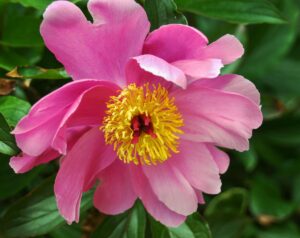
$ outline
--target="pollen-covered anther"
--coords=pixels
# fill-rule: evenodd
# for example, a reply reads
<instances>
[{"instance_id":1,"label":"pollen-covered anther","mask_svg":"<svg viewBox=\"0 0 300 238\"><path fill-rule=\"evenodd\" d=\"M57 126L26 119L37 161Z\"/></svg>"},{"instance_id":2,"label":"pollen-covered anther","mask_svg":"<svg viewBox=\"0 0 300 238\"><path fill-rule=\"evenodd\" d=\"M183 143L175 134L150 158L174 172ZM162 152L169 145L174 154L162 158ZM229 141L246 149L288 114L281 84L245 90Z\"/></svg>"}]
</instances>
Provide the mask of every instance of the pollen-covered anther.
<instances>
[{"instance_id":1,"label":"pollen-covered anther","mask_svg":"<svg viewBox=\"0 0 300 238\"><path fill-rule=\"evenodd\" d=\"M101 129L104 133L106 144L112 144L119 158L126 163L133 162L137 164L141 163L150 165L164 162L171 156L171 153L178 153L177 147L179 138L178 135L183 133L180 128L183 126L183 120L174 102L174 98L170 98L167 89L158 84L158 86L146 84L139 87L134 84L131 84L124 89L116 96L112 96L107 105L108 110L106 112Z\"/></svg>"}]
</instances>

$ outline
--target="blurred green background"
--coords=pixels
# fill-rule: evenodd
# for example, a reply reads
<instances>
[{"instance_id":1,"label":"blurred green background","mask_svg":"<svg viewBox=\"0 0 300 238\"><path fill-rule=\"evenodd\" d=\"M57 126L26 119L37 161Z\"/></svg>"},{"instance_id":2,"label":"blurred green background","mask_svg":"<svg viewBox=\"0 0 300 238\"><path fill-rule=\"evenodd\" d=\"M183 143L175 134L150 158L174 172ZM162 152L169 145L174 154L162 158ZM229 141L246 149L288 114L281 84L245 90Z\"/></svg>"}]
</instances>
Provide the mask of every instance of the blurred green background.
<instances>
[{"instance_id":1,"label":"blurred green background","mask_svg":"<svg viewBox=\"0 0 300 238\"><path fill-rule=\"evenodd\" d=\"M79 237L142 238L300 238L300 232L300 16L300 0L145 0L139 1L145 8L152 24L152 30L166 23L187 23L201 30L212 41L227 33L234 34L241 40L246 50L245 56L234 64L224 68L223 73L238 73L253 81L261 92L264 123L262 127L255 132L251 141L251 149L244 153L229 152L231 156L231 164L227 173L223 176L223 192L217 196L206 196L206 205L199 207L199 212L190 216L184 224L178 228L167 228L156 222L146 214L140 203L126 213L118 216L110 217L99 214L92 206L92 192L85 194L82 202L80 223L69 227L58 214L53 193L53 178L59 165L53 163L36 168L27 174L15 175L8 165L10 156L19 153L14 141L9 132L28 111L31 105L43 96L71 80L62 67L45 47L39 33L39 28L44 10L53 0L0 0L0 231L0 237L30 237L75 238ZM86 7L87 0L72 0L89 16Z\"/></svg>"}]
</instances>

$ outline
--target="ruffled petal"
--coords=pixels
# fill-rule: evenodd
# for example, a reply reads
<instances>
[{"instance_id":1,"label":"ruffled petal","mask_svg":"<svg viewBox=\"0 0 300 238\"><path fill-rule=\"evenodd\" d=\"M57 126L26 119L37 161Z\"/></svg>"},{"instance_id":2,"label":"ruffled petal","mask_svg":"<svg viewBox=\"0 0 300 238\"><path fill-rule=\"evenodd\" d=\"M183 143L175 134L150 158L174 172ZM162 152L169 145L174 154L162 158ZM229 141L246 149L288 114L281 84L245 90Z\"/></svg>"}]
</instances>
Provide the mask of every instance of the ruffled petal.
<instances>
[{"instance_id":1,"label":"ruffled petal","mask_svg":"<svg viewBox=\"0 0 300 238\"><path fill-rule=\"evenodd\" d=\"M212 79L202 79L196 82L197 86L202 87L206 87L220 90L239 94L244 96L251 100L258 105L260 104L260 94L259 92L253 83L242 76L233 74L228 74L230 75L225 75Z\"/></svg>"},{"instance_id":2,"label":"ruffled petal","mask_svg":"<svg viewBox=\"0 0 300 238\"><path fill-rule=\"evenodd\" d=\"M235 36L227 34L222 37L216 41L212 43L205 48L204 48L202 52L200 53L199 58L203 59L214 58L221 59L224 65L229 64L233 62L239 58L244 54L244 49L242 45L238 39Z\"/></svg>"},{"instance_id":3,"label":"ruffled petal","mask_svg":"<svg viewBox=\"0 0 300 238\"><path fill-rule=\"evenodd\" d=\"M251 100L243 96L238 94L215 89L202 87L196 84L202 80L198 80L191 84L187 90L178 90L172 94L175 98L176 104L183 116L184 120L184 125L183 129L185 133L181 137L187 140L191 140L201 142L211 142L217 145L235 149L239 151L243 151L249 149L248 140L252 134L252 130L257 128L261 125L263 117L259 105L256 104Z\"/></svg>"},{"instance_id":4,"label":"ruffled petal","mask_svg":"<svg viewBox=\"0 0 300 238\"><path fill-rule=\"evenodd\" d=\"M54 139L59 128L63 126L61 123L67 121L66 114L72 116L67 112L74 111L74 105L72 108L72 104L79 105L85 91L97 86L103 86L103 91L117 88L114 84L108 82L95 80L80 80L82 81L72 82L67 84L38 101L31 109L28 115L23 118L17 125L13 133L15 134L18 147L26 154L31 156L36 157L42 154L47 150L51 148ZM64 153L66 148L62 147L56 146L56 149ZM100 95L99 95L100 102L104 98ZM99 105L99 112L101 112L101 105ZM97 115L97 111L91 112ZM85 109L81 108L80 112ZM83 116L83 112L79 115ZM106 93L102 94L106 96ZM101 119L99 118L99 123Z\"/></svg>"},{"instance_id":5,"label":"ruffled petal","mask_svg":"<svg viewBox=\"0 0 300 238\"><path fill-rule=\"evenodd\" d=\"M152 55L144 55L132 58L129 62L126 69L128 82L139 82L143 73L142 71L145 71L149 73L153 76L151 79L150 83L154 81L156 77L157 78L163 79L167 81L167 82L171 82L180 87L185 89L187 84L187 80L184 73L181 70L162 59ZM142 80L146 81L144 78ZM140 70L136 68L142 69Z\"/></svg>"},{"instance_id":6,"label":"ruffled petal","mask_svg":"<svg viewBox=\"0 0 300 238\"><path fill-rule=\"evenodd\" d=\"M214 78L218 76L223 65L220 59L208 59L206 60L180 60L172 63L172 65L176 66L177 68L181 70L190 78L189 83L197 79L208 78Z\"/></svg>"},{"instance_id":7,"label":"ruffled petal","mask_svg":"<svg viewBox=\"0 0 300 238\"><path fill-rule=\"evenodd\" d=\"M168 163L168 161L161 164L154 166L142 166L143 170L154 192L160 201L164 203L168 208L175 212L186 216L191 214L197 210L197 198L194 190L189 183L177 168Z\"/></svg>"},{"instance_id":8,"label":"ruffled petal","mask_svg":"<svg viewBox=\"0 0 300 238\"><path fill-rule=\"evenodd\" d=\"M59 157L59 153L53 150L50 150L43 153L43 154L37 157L33 157L25 154L20 154L22 155L12 157L9 164L12 169L13 169L15 173L23 173L27 172L32 169L32 168L42 164L47 163Z\"/></svg>"},{"instance_id":9,"label":"ruffled petal","mask_svg":"<svg viewBox=\"0 0 300 238\"><path fill-rule=\"evenodd\" d=\"M163 224L170 227L176 227L183 223L186 218L186 216L181 215L170 210L165 204L158 200L157 196L154 193L151 187L147 178L144 174L140 166L134 165L130 167L132 183L135 191L141 200L148 213Z\"/></svg>"},{"instance_id":10,"label":"ruffled petal","mask_svg":"<svg viewBox=\"0 0 300 238\"><path fill-rule=\"evenodd\" d=\"M192 59L196 59L199 54L202 50L207 45L208 41L205 35L196 29L189 26L177 24L170 24L161 27L158 29L150 33L146 39L143 50L143 54L151 54L161 58L169 62L174 62L179 60Z\"/></svg>"},{"instance_id":11,"label":"ruffled petal","mask_svg":"<svg viewBox=\"0 0 300 238\"><path fill-rule=\"evenodd\" d=\"M88 21L79 8L74 4L67 1L55 1L46 9L41 27L41 33L44 39L46 46L54 53L56 57L64 66L73 79L82 79L86 78L111 80L121 85L125 85L125 65L129 58L140 54L141 53L144 40L149 30L149 23L145 12L141 6L132 0L90 0L88 6L89 10L94 18L94 24Z\"/></svg>"},{"instance_id":12,"label":"ruffled petal","mask_svg":"<svg viewBox=\"0 0 300 238\"><path fill-rule=\"evenodd\" d=\"M74 221L78 222L79 218L79 210L82 193L88 190L93 184L98 173L112 163L116 157L116 155L112 147L105 144L103 133L97 127L91 129L82 136L68 153L63 160L55 181L54 190L59 211L69 224Z\"/></svg>"},{"instance_id":13,"label":"ruffled petal","mask_svg":"<svg viewBox=\"0 0 300 238\"><path fill-rule=\"evenodd\" d=\"M218 166L219 170L219 173L222 174L226 172L229 166L230 160L229 156L223 151L219 149L213 145L209 144L206 144L206 146L210 152L214 160Z\"/></svg>"},{"instance_id":14,"label":"ruffled petal","mask_svg":"<svg viewBox=\"0 0 300 238\"><path fill-rule=\"evenodd\" d=\"M133 206L137 196L134 191L131 183L130 176L127 166L128 166L118 159L116 161L97 176L100 180L100 185L98 186L94 196L94 205L100 212L111 215L119 214L124 212Z\"/></svg>"},{"instance_id":15,"label":"ruffled petal","mask_svg":"<svg viewBox=\"0 0 300 238\"><path fill-rule=\"evenodd\" d=\"M210 152L205 144L188 141L180 140L179 151L181 151L177 154L174 154L170 160L170 163L179 170L193 187L206 193L212 194L216 194L220 192L221 186L221 182L219 174L219 169Z\"/></svg>"}]
</instances>

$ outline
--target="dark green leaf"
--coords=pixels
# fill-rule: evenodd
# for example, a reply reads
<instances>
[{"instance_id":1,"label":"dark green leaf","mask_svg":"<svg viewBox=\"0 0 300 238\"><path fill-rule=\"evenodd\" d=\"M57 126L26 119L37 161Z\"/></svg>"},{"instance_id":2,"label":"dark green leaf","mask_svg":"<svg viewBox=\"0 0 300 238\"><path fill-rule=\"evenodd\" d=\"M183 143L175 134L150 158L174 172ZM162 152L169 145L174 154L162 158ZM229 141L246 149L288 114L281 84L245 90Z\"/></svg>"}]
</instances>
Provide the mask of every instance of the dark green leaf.
<instances>
[{"instance_id":1,"label":"dark green leaf","mask_svg":"<svg viewBox=\"0 0 300 238\"><path fill-rule=\"evenodd\" d=\"M6 9L3 16L2 29L2 35L0 39L0 42L2 45L16 47L43 47L43 42L39 32L39 27L41 22L41 18L36 15L34 11L28 11L20 6L17 6L13 4L9 4Z\"/></svg>"},{"instance_id":2,"label":"dark green leaf","mask_svg":"<svg viewBox=\"0 0 300 238\"><path fill-rule=\"evenodd\" d=\"M11 206L5 213L1 224L6 236L4 237L24 237L35 236L45 234L51 231L59 226L65 222L59 213L57 209L55 198L53 192L53 179L48 179L39 187L25 197L21 199ZM85 211L91 207L92 207L92 199L93 191L88 191L83 197L81 203L81 212Z\"/></svg>"},{"instance_id":3,"label":"dark green leaf","mask_svg":"<svg viewBox=\"0 0 300 238\"><path fill-rule=\"evenodd\" d=\"M39 10L45 10L45 9L48 5L54 1L55 0L10 0L13 2L19 3L25 6L26 7L31 7L35 8ZM71 0L71 2L78 3L76 2L85 1L83 0Z\"/></svg>"},{"instance_id":4,"label":"dark green leaf","mask_svg":"<svg viewBox=\"0 0 300 238\"><path fill-rule=\"evenodd\" d=\"M209 228L207 224L199 215L200 214L195 213L187 218L186 222L179 226L180 227L173 228L164 226L160 223L151 218L150 220L151 224L151 229L152 237L167 238L180 238L184 237L193 238L212 238Z\"/></svg>"},{"instance_id":5,"label":"dark green leaf","mask_svg":"<svg viewBox=\"0 0 300 238\"><path fill-rule=\"evenodd\" d=\"M252 185L250 197L250 208L253 214L257 216L266 216L274 217L274 219L282 219L290 215L294 208L294 204L289 203L282 199L279 188L278 184L274 183L271 179L264 176L257 176Z\"/></svg>"},{"instance_id":6,"label":"dark green leaf","mask_svg":"<svg viewBox=\"0 0 300 238\"><path fill-rule=\"evenodd\" d=\"M187 24L187 21L184 15L177 11L177 7L173 0L145 0L145 6L144 6L151 24L151 30L157 29L158 28L163 25L173 23Z\"/></svg>"},{"instance_id":7,"label":"dark green leaf","mask_svg":"<svg viewBox=\"0 0 300 238\"><path fill-rule=\"evenodd\" d=\"M80 228L78 224L74 224L72 225L65 225L56 229L50 232L49 236L52 238L81 238L82 236L82 234Z\"/></svg>"},{"instance_id":8,"label":"dark green leaf","mask_svg":"<svg viewBox=\"0 0 300 238\"><path fill-rule=\"evenodd\" d=\"M4 199L10 197L15 194L17 193L24 188L32 181L34 180L41 170L41 168L37 168L25 174L15 174L11 167L9 165L9 158L7 157L1 156L0 159L0 199Z\"/></svg>"},{"instance_id":9,"label":"dark green leaf","mask_svg":"<svg viewBox=\"0 0 300 238\"><path fill-rule=\"evenodd\" d=\"M281 16L276 8L273 4L266 0L206 0L175 0L180 10L202 15L230 22L237 23L274 23L272 24L284 23L285 21Z\"/></svg>"},{"instance_id":10,"label":"dark green leaf","mask_svg":"<svg viewBox=\"0 0 300 238\"><path fill-rule=\"evenodd\" d=\"M246 190L239 188L234 188L223 193L214 198L209 204L205 212L205 216L208 221L211 228L212 236L214 238L233 238L238 237L248 223L250 219L246 217L245 212L248 202L248 194Z\"/></svg>"},{"instance_id":11,"label":"dark green leaf","mask_svg":"<svg viewBox=\"0 0 300 238\"><path fill-rule=\"evenodd\" d=\"M283 224L275 225L265 230L259 232L257 238L298 238L300 237L300 233L299 228L296 224L290 223L286 223L288 224Z\"/></svg>"},{"instance_id":12,"label":"dark green leaf","mask_svg":"<svg viewBox=\"0 0 300 238\"><path fill-rule=\"evenodd\" d=\"M25 116L28 112L30 108L30 104L27 102L18 98L11 96L2 96L4 97L0 97L0 110L3 115L11 127L15 126L21 118Z\"/></svg>"},{"instance_id":13,"label":"dark green leaf","mask_svg":"<svg viewBox=\"0 0 300 238\"><path fill-rule=\"evenodd\" d=\"M281 3L281 8L285 13L289 20L288 24L273 26L275 25L262 25L248 28L249 30L249 46L246 50L246 55L241 72L243 74L251 78L260 76L264 82L273 84L272 74L273 70L286 69L281 65L283 57L289 52L295 41L297 36L299 14L299 10L297 9L293 0L283 0ZM280 79L285 81L285 77ZM288 70L284 71L288 73ZM281 80L281 85L283 84Z\"/></svg>"},{"instance_id":14,"label":"dark green leaf","mask_svg":"<svg viewBox=\"0 0 300 238\"><path fill-rule=\"evenodd\" d=\"M146 217L144 209L141 203L137 202L133 208L126 212L120 215L107 217L94 233L91 238L105 237L106 238L142 238L145 236L146 222Z\"/></svg>"},{"instance_id":15,"label":"dark green leaf","mask_svg":"<svg viewBox=\"0 0 300 238\"><path fill-rule=\"evenodd\" d=\"M10 133L10 128L1 112L0 114L0 153L8 155L14 155L18 152L18 148L16 145L14 138Z\"/></svg>"},{"instance_id":16,"label":"dark green leaf","mask_svg":"<svg viewBox=\"0 0 300 238\"><path fill-rule=\"evenodd\" d=\"M43 48L39 47L29 48L11 48L5 47L7 48L1 48L0 46L0 68L10 71L11 70L18 66L31 65L32 65L38 62L41 58L42 52L43 52Z\"/></svg>"},{"instance_id":17,"label":"dark green leaf","mask_svg":"<svg viewBox=\"0 0 300 238\"><path fill-rule=\"evenodd\" d=\"M55 69L45 69L40 67L32 66L30 67L18 67L14 69L7 74L7 76L14 78L29 79L64 79L69 78L68 74L66 72L63 68Z\"/></svg>"}]
</instances>

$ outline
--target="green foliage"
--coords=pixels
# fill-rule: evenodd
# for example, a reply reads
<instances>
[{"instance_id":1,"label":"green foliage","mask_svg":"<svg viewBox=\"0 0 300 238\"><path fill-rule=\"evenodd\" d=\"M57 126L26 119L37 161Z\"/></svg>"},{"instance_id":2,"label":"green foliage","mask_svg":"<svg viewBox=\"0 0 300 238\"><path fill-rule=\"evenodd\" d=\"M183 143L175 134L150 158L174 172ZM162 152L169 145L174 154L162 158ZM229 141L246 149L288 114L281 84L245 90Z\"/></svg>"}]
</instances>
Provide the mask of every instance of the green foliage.
<instances>
[{"instance_id":1,"label":"green foliage","mask_svg":"<svg viewBox=\"0 0 300 238\"><path fill-rule=\"evenodd\" d=\"M179 12L178 13L177 7L173 0L145 0L145 4L144 6L151 24L151 29L153 30L158 28L163 25L168 24L176 23L181 24L187 24L187 21L184 15Z\"/></svg>"},{"instance_id":2,"label":"green foliage","mask_svg":"<svg viewBox=\"0 0 300 238\"><path fill-rule=\"evenodd\" d=\"M53 176L57 171L58 163L51 163L34 169L29 173L18 175L9 167L9 158L20 152L11 132L21 118L27 114L31 105L43 96L64 84L70 78L54 56L46 49L39 32L43 11L54 0L0 0L0 184L0 237L26 237L77 238L81 237L128 238L300 238L300 175L300 38L300 0L138 0L145 9L152 25L151 31L170 23L188 24L201 30L211 42L228 33L236 35L244 45L245 51L244 57L233 64L225 67L221 73L234 73L241 74L253 81L261 93L261 102L265 120L262 127L254 132L249 151L242 153L230 152L231 164L228 172L222 176L222 193L214 197L210 196L205 197L206 204L199 206L199 211L188 217L185 223L177 228L167 228L148 215L140 201L132 208L122 214L115 216L105 216L91 208L93 191L86 193L82 198L80 223L69 226L58 213L53 192ZM14 84L13 90L6 93L1 92L1 82L2 78L11 80ZM72 0L86 13L86 0Z\"/></svg>"},{"instance_id":3,"label":"green foliage","mask_svg":"<svg viewBox=\"0 0 300 238\"><path fill-rule=\"evenodd\" d=\"M285 20L280 14L278 10L272 3L266 0L250 0L252 1L244 0L176 0L176 4L178 5L179 9L185 11L221 20L223 20L235 23L269 23L276 24L285 22Z\"/></svg>"}]
</instances>

